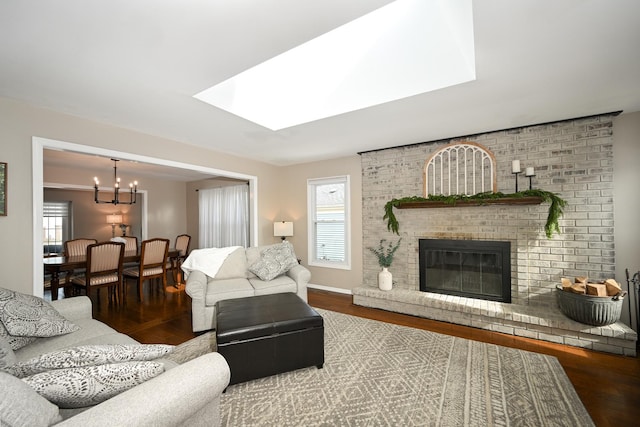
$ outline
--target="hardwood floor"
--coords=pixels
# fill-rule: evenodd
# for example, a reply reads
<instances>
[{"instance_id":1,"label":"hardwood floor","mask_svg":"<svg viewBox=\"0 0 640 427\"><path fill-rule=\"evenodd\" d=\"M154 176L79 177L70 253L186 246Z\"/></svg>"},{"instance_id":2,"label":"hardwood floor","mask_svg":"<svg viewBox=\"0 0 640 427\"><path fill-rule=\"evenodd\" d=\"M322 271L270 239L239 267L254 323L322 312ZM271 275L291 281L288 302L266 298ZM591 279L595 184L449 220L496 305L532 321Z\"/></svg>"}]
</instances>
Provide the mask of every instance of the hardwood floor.
<instances>
[{"instance_id":1,"label":"hardwood floor","mask_svg":"<svg viewBox=\"0 0 640 427\"><path fill-rule=\"evenodd\" d=\"M640 359L585 350L567 346L508 335L369 308L352 305L352 296L309 289L309 304L315 307L357 316L436 332L550 355L557 357L597 426L626 426L637 425L640 414ZM126 305L119 307L109 306L106 297L98 303L96 296L92 295L94 306L94 317L143 343L158 343L179 344L196 336L191 330L190 298L184 293L184 286L177 289L169 285L165 299L160 291L151 292L147 290L142 304L138 303L135 292L129 291Z\"/></svg>"}]
</instances>

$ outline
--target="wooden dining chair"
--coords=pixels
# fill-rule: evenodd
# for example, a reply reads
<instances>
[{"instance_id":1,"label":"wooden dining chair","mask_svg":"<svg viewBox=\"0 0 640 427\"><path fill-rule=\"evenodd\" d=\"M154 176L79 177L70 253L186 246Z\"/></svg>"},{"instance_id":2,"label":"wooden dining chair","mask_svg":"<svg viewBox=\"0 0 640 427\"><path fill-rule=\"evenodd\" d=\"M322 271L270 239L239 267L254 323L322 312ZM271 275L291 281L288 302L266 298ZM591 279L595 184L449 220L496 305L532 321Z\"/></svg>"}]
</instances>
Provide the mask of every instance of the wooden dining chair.
<instances>
[{"instance_id":1,"label":"wooden dining chair","mask_svg":"<svg viewBox=\"0 0 640 427\"><path fill-rule=\"evenodd\" d=\"M125 254L134 253L134 254L138 252L138 241L137 237L133 236L121 236L123 237L118 237L119 241L123 241L125 244ZM133 267L137 268L138 262L126 262L123 268L128 269Z\"/></svg>"},{"instance_id":2,"label":"wooden dining chair","mask_svg":"<svg viewBox=\"0 0 640 427\"><path fill-rule=\"evenodd\" d=\"M86 255L87 248L89 245L97 243L97 239L81 238L76 239L68 240L63 243L63 254L65 257L82 256ZM71 284L73 277L80 277L84 275L85 271L83 268L78 270L74 270L68 271L65 277L65 286Z\"/></svg>"},{"instance_id":3,"label":"wooden dining chair","mask_svg":"<svg viewBox=\"0 0 640 427\"><path fill-rule=\"evenodd\" d=\"M176 287L180 284L181 280L180 268L182 264L187 257L189 253L189 248L191 236L187 234L181 234L176 237L175 244L174 248L178 251L178 256L172 257L167 264L167 270L171 270L173 279Z\"/></svg>"},{"instance_id":4,"label":"wooden dining chair","mask_svg":"<svg viewBox=\"0 0 640 427\"><path fill-rule=\"evenodd\" d=\"M138 241L137 237L133 236L123 236L121 237L125 242L125 252L131 252L136 253L138 249Z\"/></svg>"},{"instance_id":5,"label":"wooden dining chair","mask_svg":"<svg viewBox=\"0 0 640 427\"><path fill-rule=\"evenodd\" d=\"M76 239L65 241L63 246L64 250L63 255L67 257L76 256L81 256L86 255L86 250L89 245L97 243L97 239L80 238Z\"/></svg>"},{"instance_id":6,"label":"wooden dining chair","mask_svg":"<svg viewBox=\"0 0 640 427\"><path fill-rule=\"evenodd\" d=\"M109 302L116 302L120 299L120 295L122 290L122 282L123 264L125 244L117 242L104 242L88 245L86 252L87 266L84 275L73 277L71 283L76 288L84 289L88 297L92 288L98 289L98 298L99 296L99 288L106 287L109 289Z\"/></svg>"},{"instance_id":7,"label":"wooden dining chair","mask_svg":"<svg viewBox=\"0 0 640 427\"><path fill-rule=\"evenodd\" d=\"M166 277L168 251L169 247L169 239L156 238L142 241L141 248L140 262L137 267L128 268L123 271L123 276L125 287L125 295L126 293L126 286L128 278L136 281L138 286L138 300L143 302L143 283L147 280L160 279L163 293L166 293L166 286L167 282Z\"/></svg>"}]
</instances>

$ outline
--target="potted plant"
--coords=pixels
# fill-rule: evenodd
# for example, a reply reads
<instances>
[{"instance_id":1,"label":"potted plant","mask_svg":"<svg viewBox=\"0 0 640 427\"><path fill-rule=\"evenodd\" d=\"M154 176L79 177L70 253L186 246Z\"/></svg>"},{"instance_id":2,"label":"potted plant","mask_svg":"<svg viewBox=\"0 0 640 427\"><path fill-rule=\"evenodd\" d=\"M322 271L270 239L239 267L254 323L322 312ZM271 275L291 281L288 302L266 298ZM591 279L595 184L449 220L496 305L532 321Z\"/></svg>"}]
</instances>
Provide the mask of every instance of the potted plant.
<instances>
[{"instance_id":1,"label":"potted plant","mask_svg":"<svg viewBox=\"0 0 640 427\"><path fill-rule=\"evenodd\" d=\"M393 261L394 256L401 242L402 238L400 238L395 244L391 241L387 242L386 239L381 239L377 248L369 247L368 249L378 258L378 263L382 269L378 275L378 285L381 290L392 290L392 274L388 271L388 267L390 267Z\"/></svg>"}]
</instances>

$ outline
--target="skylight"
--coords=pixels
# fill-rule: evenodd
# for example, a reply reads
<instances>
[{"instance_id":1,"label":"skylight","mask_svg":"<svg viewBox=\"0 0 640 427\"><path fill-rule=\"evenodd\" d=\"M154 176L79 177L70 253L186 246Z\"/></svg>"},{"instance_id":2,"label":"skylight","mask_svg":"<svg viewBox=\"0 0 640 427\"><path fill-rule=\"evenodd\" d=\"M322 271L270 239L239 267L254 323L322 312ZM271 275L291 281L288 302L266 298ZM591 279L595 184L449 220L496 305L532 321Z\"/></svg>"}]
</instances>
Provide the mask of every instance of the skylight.
<instances>
[{"instance_id":1,"label":"skylight","mask_svg":"<svg viewBox=\"0 0 640 427\"><path fill-rule=\"evenodd\" d=\"M198 99L272 130L278 130L475 80L475 64L472 10L471 0L398 0L262 63L195 95Z\"/></svg>"}]
</instances>

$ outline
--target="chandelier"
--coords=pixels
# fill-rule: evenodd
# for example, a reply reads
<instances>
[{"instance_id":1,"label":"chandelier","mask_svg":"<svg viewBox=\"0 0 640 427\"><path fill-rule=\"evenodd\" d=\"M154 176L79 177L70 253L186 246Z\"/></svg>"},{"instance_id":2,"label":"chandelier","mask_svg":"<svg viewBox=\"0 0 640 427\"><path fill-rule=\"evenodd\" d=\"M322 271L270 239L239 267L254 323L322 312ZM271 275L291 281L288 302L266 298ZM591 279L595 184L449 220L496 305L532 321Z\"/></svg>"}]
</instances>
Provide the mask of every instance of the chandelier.
<instances>
[{"instance_id":1,"label":"chandelier","mask_svg":"<svg viewBox=\"0 0 640 427\"><path fill-rule=\"evenodd\" d=\"M99 187L98 189L99 182L98 178L94 176L94 201L97 203L107 203L116 205L119 204L128 204L128 205L136 203L137 187L138 183L135 181L129 184L129 201L122 201L119 199L120 187L120 179L117 175L117 165L118 159L114 159L110 159L114 162L114 194L112 200L99 200Z\"/></svg>"}]
</instances>

